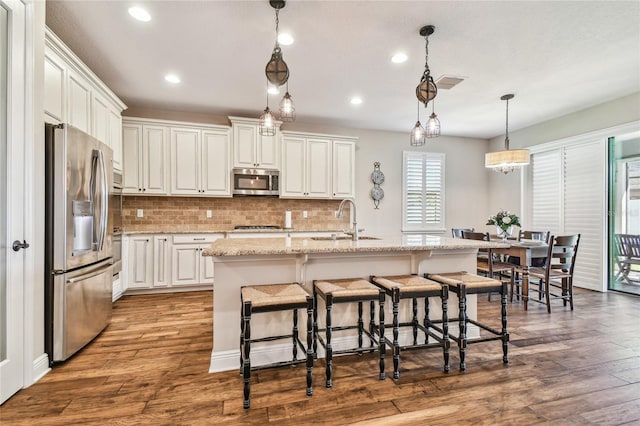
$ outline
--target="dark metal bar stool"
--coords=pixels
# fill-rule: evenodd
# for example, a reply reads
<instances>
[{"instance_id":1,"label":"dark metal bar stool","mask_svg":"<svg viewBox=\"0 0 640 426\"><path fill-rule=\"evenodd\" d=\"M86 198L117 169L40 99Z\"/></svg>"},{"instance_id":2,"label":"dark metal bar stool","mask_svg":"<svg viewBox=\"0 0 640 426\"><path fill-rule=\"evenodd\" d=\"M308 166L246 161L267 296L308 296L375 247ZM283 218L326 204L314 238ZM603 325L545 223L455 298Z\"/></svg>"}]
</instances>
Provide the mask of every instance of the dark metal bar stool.
<instances>
[{"instance_id":1,"label":"dark metal bar stool","mask_svg":"<svg viewBox=\"0 0 640 426\"><path fill-rule=\"evenodd\" d=\"M245 286L241 287L241 316L240 359L240 370L244 380L244 396L243 405L245 409L250 408L250 379L251 371L268 368L289 365L293 365L306 362L306 396L311 396L313 392L312 387L312 371L314 356L313 347L313 298L297 283L258 285ZM293 310L293 326L291 334L251 339L251 318L254 313L271 312ZM252 343L278 340L291 338L293 342L293 355L291 360L278 362L251 368L250 351ZM307 344L305 348L298 335L298 309L307 309ZM306 355L306 359L298 359L298 346Z\"/></svg>"},{"instance_id":2,"label":"dark metal bar stool","mask_svg":"<svg viewBox=\"0 0 640 426\"><path fill-rule=\"evenodd\" d=\"M317 342L320 341L326 352L325 358L326 364L326 388L332 388L332 364L334 355L349 354L368 352L379 350L379 380L385 380L384 361L385 354L384 325L384 311L385 293L365 279L354 278L354 279L320 280L313 280L313 294L315 306L314 315L314 352L317 352ZM333 326L332 309L335 303L358 302L358 320L356 325ZM334 351L332 345L332 335L333 331L351 330L358 329L358 347ZM325 328L319 330L317 325L318 297L323 299L326 307ZM370 317L369 330L365 329L363 321L363 304L366 300L370 302ZM379 302L379 321L377 334L375 330L375 301ZM369 338L371 346L366 349L363 345L363 334ZM326 341L318 334L325 330ZM377 347L373 346L377 342Z\"/></svg>"},{"instance_id":3,"label":"dark metal bar stool","mask_svg":"<svg viewBox=\"0 0 640 426\"><path fill-rule=\"evenodd\" d=\"M450 319L459 323L459 337L449 336L456 341L459 347L460 361L460 370L465 372L466 368L465 360L466 350L468 344L497 340L502 340L503 358L503 363L508 363L508 347L509 335L507 329L507 307L508 283L493 279L463 272L455 272L457 273L425 274L425 277L437 282L448 285L450 291L456 294L459 300L459 315L457 319ZM466 296L473 294L484 294L497 291L501 297L501 321L502 329L499 331L468 317L467 313ZM492 334L493 336L473 338L467 338L467 326L468 322Z\"/></svg>"},{"instance_id":4,"label":"dark metal bar stool","mask_svg":"<svg viewBox=\"0 0 640 426\"><path fill-rule=\"evenodd\" d=\"M371 282L384 290L387 295L391 297L393 305L393 342L385 339L388 344L393 347L394 379L399 379L399 363L401 350L418 349L437 347L443 348L444 372L450 372L449 355L450 341L448 335L448 320L447 316L448 304L448 286L416 275L400 275L384 277L371 276ZM401 299L412 299L412 322L399 323L399 303ZM429 297L441 297L442 316L441 320L432 321L429 316ZM411 327L413 334L413 345L399 345L399 327ZM425 316L421 325L418 320L418 298L424 297ZM418 329L424 333L424 343L418 343ZM429 342L429 336L436 340L432 343ZM431 329L436 330L440 335L435 334ZM441 322L442 328L435 324Z\"/></svg>"}]
</instances>

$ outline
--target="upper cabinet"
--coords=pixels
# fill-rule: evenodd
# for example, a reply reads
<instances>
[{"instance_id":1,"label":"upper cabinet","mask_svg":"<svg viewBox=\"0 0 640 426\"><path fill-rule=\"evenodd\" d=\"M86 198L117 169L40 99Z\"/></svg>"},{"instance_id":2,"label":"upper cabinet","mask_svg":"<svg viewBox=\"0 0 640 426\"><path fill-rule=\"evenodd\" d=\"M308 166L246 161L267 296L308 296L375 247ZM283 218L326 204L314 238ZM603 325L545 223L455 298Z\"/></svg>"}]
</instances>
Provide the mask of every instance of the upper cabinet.
<instances>
[{"instance_id":1,"label":"upper cabinet","mask_svg":"<svg viewBox=\"0 0 640 426\"><path fill-rule=\"evenodd\" d=\"M67 123L95 137L112 148L113 152L113 169L122 172L122 142L121 113L127 107L64 43L52 32L47 27L45 35L44 78L44 105L45 121L56 124Z\"/></svg>"},{"instance_id":2,"label":"upper cabinet","mask_svg":"<svg viewBox=\"0 0 640 426\"><path fill-rule=\"evenodd\" d=\"M280 178L280 198L307 198L332 199L353 198L355 194L355 150L356 138L298 132L282 131L282 164Z\"/></svg>"},{"instance_id":3,"label":"upper cabinet","mask_svg":"<svg viewBox=\"0 0 640 426\"><path fill-rule=\"evenodd\" d=\"M226 126L126 117L123 121L123 142L125 160L123 182L123 192L145 195L177 195L231 197L231 153L230 128Z\"/></svg>"},{"instance_id":4,"label":"upper cabinet","mask_svg":"<svg viewBox=\"0 0 640 426\"><path fill-rule=\"evenodd\" d=\"M274 136L261 136L259 133L259 120L236 117L229 117L232 124L233 138L233 167L239 168L279 169L279 161L280 155L279 146L280 134L279 136L281 122L276 121L276 132Z\"/></svg>"}]
</instances>

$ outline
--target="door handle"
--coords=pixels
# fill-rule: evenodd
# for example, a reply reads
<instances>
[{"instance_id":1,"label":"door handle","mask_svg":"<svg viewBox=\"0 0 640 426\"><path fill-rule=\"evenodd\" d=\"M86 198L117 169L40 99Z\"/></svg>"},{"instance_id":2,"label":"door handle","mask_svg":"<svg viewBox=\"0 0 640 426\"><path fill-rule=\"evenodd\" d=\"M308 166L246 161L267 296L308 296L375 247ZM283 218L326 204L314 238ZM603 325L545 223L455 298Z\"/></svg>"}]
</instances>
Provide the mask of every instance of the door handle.
<instances>
[{"instance_id":1,"label":"door handle","mask_svg":"<svg viewBox=\"0 0 640 426\"><path fill-rule=\"evenodd\" d=\"M24 239L22 243L18 240L17 240L13 242L12 246L13 250L17 252L18 251L21 249L26 249L30 247L30 245Z\"/></svg>"}]
</instances>

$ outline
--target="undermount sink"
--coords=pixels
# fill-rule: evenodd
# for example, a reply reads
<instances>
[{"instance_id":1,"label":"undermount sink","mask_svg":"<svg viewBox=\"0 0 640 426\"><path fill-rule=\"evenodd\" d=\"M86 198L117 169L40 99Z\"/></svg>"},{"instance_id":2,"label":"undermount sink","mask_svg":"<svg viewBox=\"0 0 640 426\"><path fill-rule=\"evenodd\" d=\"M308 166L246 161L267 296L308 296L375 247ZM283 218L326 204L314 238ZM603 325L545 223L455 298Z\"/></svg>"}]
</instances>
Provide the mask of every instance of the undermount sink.
<instances>
[{"instance_id":1,"label":"undermount sink","mask_svg":"<svg viewBox=\"0 0 640 426\"><path fill-rule=\"evenodd\" d=\"M327 236L323 236L321 237L311 237L312 240L322 241L341 240L350 240L353 238L350 236L339 236L335 237ZM359 236L358 240L379 240L380 238L368 236Z\"/></svg>"}]
</instances>

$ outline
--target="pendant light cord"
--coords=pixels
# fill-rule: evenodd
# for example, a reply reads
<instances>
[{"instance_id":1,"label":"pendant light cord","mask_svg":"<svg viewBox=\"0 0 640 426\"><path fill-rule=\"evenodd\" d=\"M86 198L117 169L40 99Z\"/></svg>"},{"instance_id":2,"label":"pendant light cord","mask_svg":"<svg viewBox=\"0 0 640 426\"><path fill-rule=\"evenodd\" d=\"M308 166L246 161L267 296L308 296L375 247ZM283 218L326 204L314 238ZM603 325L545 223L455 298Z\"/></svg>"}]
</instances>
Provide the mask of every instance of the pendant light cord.
<instances>
[{"instance_id":1,"label":"pendant light cord","mask_svg":"<svg viewBox=\"0 0 640 426\"><path fill-rule=\"evenodd\" d=\"M509 151L509 141L508 122L508 114L509 110L508 107L509 103L509 99L506 99L506 122L505 141L505 150Z\"/></svg>"},{"instance_id":2,"label":"pendant light cord","mask_svg":"<svg viewBox=\"0 0 640 426\"><path fill-rule=\"evenodd\" d=\"M275 21L276 25L276 35L275 48L279 48L278 36L279 34L279 9L276 9L275 12L276 17Z\"/></svg>"},{"instance_id":3,"label":"pendant light cord","mask_svg":"<svg viewBox=\"0 0 640 426\"><path fill-rule=\"evenodd\" d=\"M429 75L430 74L430 70L428 64L428 48L429 40L428 35L426 36L425 37L425 75Z\"/></svg>"}]
</instances>

